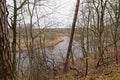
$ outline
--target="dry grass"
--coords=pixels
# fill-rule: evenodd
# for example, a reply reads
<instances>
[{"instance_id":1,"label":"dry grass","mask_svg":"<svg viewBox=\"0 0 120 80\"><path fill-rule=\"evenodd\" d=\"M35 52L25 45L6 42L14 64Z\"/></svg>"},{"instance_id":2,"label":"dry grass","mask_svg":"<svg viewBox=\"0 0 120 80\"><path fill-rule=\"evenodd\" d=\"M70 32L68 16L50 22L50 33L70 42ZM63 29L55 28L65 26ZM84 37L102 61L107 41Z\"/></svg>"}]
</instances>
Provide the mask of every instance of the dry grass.
<instances>
[{"instance_id":1,"label":"dry grass","mask_svg":"<svg viewBox=\"0 0 120 80\"><path fill-rule=\"evenodd\" d=\"M113 61L108 62L108 64L102 65L98 68L97 69L94 67L95 59L94 61L94 57L95 56L91 55L89 61L89 62L88 76L85 77L84 75L85 71L85 58L77 58L79 59L75 60L75 63L73 67L71 64L72 67L77 69L80 73L79 75L76 70L71 70L71 68L67 74L62 73L62 71L60 71L60 72L56 77L55 79L54 79L53 78L49 80L53 80L120 80L120 63L118 64L114 63L116 62L114 61L111 59L109 59Z\"/></svg>"},{"instance_id":2,"label":"dry grass","mask_svg":"<svg viewBox=\"0 0 120 80\"><path fill-rule=\"evenodd\" d=\"M43 47L51 47L57 45L59 43L63 41L63 38L62 38L63 36L70 36L68 33L58 33L57 35L55 35L55 37L52 39L49 38L48 36L50 35L47 36L48 38L45 39L45 41L42 39L42 44L40 44L40 41L39 38L37 38L34 41L33 47L35 50L36 48L40 48L40 45L42 45ZM28 39L28 43L27 42L25 42L25 38L20 38L20 44L18 43L18 39L17 39L17 47L16 48L17 51L19 51L20 49L24 51L26 51L27 50L27 46L26 45L28 44L28 45L30 44L30 39ZM75 34L74 37L78 37L81 36L79 34ZM12 38L10 38L10 43L12 43ZM44 43L46 44L44 45ZM20 45L18 46L18 45ZM20 47L19 46L20 46Z\"/></svg>"},{"instance_id":3,"label":"dry grass","mask_svg":"<svg viewBox=\"0 0 120 80\"><path fill-rule=\"evenodd\" d=\"M45 43L45 47L49 47L54 46L63 41L62 37L57 37L53 40L46 40Z\"/></svg>"},{"instance_id":4,"label":"dry grass","mask_svg":"<svg viewBox=\"0 0 120 80\"><path fill-rule=\"evenodd\" d=\"M45 46L43 47L50 47L54 46L63 41L63 38L61 37L56 37L55 39L51 40L45 40ZM21 50L26 51L27 49L27 45L26 47L27 44L23 38L21 38L19 46L17 45L16 49L18 52L21 48ZM33 48L35 49L40 47L41 46L39 45L43 45L43 41L42 40L42 44L40 44L39 38L36 38L34 42ZM28 41L28 46L30 43L29 42L31 41ZM12 39L10 39L10 42L12 42ZM18 41L17 42L18 44ZM20 45L20 48L19 47Z\"/></svg>"}]
</instances>

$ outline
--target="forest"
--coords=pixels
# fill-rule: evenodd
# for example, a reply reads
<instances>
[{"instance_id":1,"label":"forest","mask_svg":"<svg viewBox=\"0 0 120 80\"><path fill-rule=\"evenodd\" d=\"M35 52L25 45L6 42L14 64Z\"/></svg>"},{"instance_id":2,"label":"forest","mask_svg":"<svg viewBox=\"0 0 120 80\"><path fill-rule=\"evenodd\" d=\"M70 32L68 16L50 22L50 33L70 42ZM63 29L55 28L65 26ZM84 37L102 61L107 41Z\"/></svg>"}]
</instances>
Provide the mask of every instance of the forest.
<instances>
[{"instance_id":1,"label":"forest","mask_svg":"<svg viewBox=\"0 0 120 80\"><path fill-rule=\"evenodd\" d=\"M120 0L0 0L0 80L120 80Z\"/></svg>"}]
</instances>

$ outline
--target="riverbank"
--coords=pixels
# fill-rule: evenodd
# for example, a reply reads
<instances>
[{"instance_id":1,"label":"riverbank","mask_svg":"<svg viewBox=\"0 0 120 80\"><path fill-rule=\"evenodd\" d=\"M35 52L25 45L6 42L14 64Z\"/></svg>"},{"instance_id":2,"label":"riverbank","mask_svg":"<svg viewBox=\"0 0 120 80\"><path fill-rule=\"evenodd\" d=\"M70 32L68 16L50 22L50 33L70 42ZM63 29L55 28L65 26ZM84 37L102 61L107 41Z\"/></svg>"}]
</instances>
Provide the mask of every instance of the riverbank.
<instances>
[{"instance_id":1,"label":"riverbank","mask_svg":"<svg viewBox=\"0 0 120 80\"><path fill-rule=\"evenodd\" d=\"M42 45L44 47L52 47L63 41L63 38L61 37L56 37L52 40L49 39L48 41L48 39L44 41L43 40L41 44L40 44L40 40L38 39L35 40L33 46L34 49L39 48L40 48L40 45ZM27 51L27 45L30 45L29 40L28 43L24 41L26 40L22 39L20 40L20 44L18 43L19 41L17 41L17 45L16 49L18 53L20 50L25 51ZM9 41L12 42L12 40Z\"/></svg>"},{"instance_id":2,"label":"riverbank","mask_svg":"<svg viewBox=\"0 0 120 80\"><path fill-rule=\"evenodd\" d=\"M46 40L45 43L45 47L52 47L63 41L63 38L61 37L57 37L53 40Z\"/></svg>"},{"instance_id":3,"label":"riverbank","mask_svg":"<svg viewBox=\"0 0 120 80\"><path fill-rule=\"evenodd\" d=\"M50 36L49 34L48 38L47 38L44 40L43 38L40 44L40 38L38 38L34 39L33 48L33 49L37 49L41 47L41 46L44 47L52 47L63 41L63 37L66 36L70 37L69 36L67 33L65 34L60 33L56 35L56 37L55 35L53 39L50 39L49 36L51 37L53 35ZM27 51L27 45L30 46L30 40L29 38L27 42L26 39L22 38L21 37L19 42L19 39L17 39L17 44L16 48L17 52L22 51ZM75 38L77 38L81 36L79 34L75 34L74 37ZM10 39L10 43L12 43L12 39ZM11 45L10 44L10 46L11 46Z\"/></svg>"}]
</instances>

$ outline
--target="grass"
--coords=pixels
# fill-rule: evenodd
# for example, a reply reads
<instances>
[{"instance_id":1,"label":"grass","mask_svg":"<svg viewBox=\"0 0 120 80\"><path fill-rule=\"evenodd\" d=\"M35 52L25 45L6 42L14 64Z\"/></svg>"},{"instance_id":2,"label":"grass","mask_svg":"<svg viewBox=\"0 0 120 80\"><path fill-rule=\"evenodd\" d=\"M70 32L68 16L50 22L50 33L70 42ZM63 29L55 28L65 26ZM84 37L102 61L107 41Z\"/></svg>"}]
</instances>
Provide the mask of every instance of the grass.
<instances>
[{"instance_id":1,"label":"grass","mask_svg":"<svg viewBox=\"0 0 120 80\"><path fill-rule=\"evenodd\" d=\"M62 37L57 37L53 40L46 40L45 43L45 47L49 47L54 46L63 41Z\"/></svg>"},{"instance_id":2,"label":"grass","mask_svg":"<svg viewBox=\"0 0 120 80\"><path fill-rule=\"evenodd\" d=\"M44 42L44 33L41 37L42 39L41 43L42 41L42 44L40 44L40 41L39 39L41 38L37 37L34 39L34 43L33 47L34 49L39 48L41 47L39 46L42 45L44 47L52 47L63 41L63 38L61 37L66 36L71 36L67 33L63 33L55 32L46 32L45 37L46 37ZM26 51L27 49L27 45L26 47L27 42L25 42L25 38L26 39L24 34L24 38L23 35L21 35L20 40L20 44L18 42L19 37L17 35L17 45L16 49L18 52L21 48L21 50ZM79 34L75 34L74 37L79 37L80 35ZM10 37L10 43L12 43L12 37ZM28 39L28 46L30 43L30 39ZM45 43L45 44L44 45L44 43ZM18 47L18 45L19 45L19 46ZM19 47L20 45L20 48Z\"/></svg>"},{"instance_id":3,"label":"grass","mask_svg":"<svg viewBox=\"0 0 120 80\"><path fill-rule=\"evenodd\" d=\"M45 40L45 47L50 47L54 46L63 41L63 38L61 37L57 37L52 40L47 40L49 39ZM24 51L28 50L27 49L26 44L23 38L21 40L20 48ZM32 47L37 48L41 45L39 39L37 38L34 42L34 46ZM18 44L16 49L18 52L19 50ZM11 38L10 41L11 42L12 42ZM29 45L29 40L28 43ZM18 43L18 41L16 42ZM42 40L42 42L43 42L43 41ZM43 43L42 44L43 46Z\"/></svg>"}]
</instances>

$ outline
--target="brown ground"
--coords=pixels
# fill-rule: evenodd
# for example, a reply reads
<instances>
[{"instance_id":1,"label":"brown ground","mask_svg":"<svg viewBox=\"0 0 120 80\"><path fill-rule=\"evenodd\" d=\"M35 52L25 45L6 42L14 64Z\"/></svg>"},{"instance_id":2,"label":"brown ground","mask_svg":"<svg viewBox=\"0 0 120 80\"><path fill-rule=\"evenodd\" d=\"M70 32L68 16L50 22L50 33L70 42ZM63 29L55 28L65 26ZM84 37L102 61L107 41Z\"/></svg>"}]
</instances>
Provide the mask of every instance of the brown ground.
<instances>
[{"instance_id":1,"label":"brown ground","mask_svg":"<svg viewBox=\"0 0 120 80\"><path fill-rule=\"evenodd\" d=\"M120 61L119 59L119 64L116 64L115 60L112 56L112 58L108 58L108 62L103 64L98 68L95 68L94 65L95 61L94 60L94 56L92 55L91 57L90 55L89 62L88 76L85 77L84 75L85 71L85 60L82 58L78 58L80 59L75 60L75 65L70 67L72 67L72 68L67 74L63 74L62 71L57 75L55 79L50 79L53 80L120 80ZM75 70L76 68L79 72L79 73ZM63 66L62 64L61 66Z\"/></svg>"}]
</instances>

